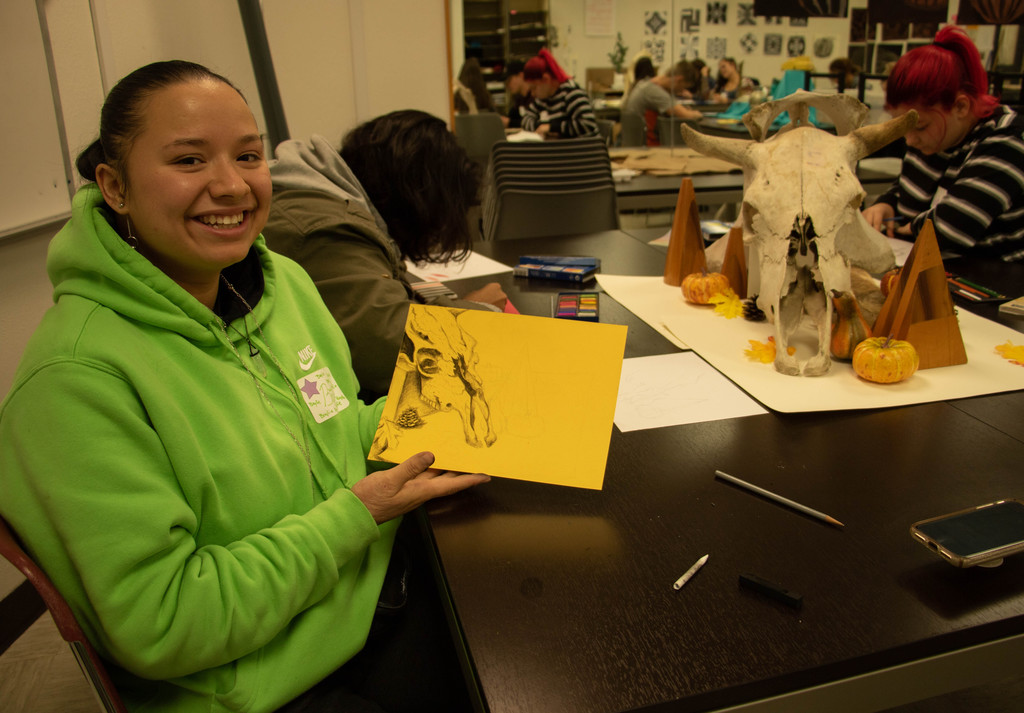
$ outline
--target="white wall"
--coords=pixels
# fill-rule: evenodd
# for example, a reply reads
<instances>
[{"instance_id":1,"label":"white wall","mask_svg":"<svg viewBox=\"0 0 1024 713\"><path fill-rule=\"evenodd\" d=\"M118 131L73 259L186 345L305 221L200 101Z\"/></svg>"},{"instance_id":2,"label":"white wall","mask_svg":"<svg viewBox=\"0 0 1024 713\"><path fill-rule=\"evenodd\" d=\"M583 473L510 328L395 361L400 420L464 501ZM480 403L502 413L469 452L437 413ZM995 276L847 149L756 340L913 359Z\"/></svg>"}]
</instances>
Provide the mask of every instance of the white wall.
<instances>
[{"instance_id":1,"label":"white wall","mask_svg":"<svg viewBox=\"0 0 1024 713\"><path fill-rule=\"evenodd\" d=\"M343 134L358 123L395 109L416 108L449 120L449 77L444 0L261 0L265 24L290 134L301 139L315 132L338 144ZM230 78L247 97L262 131L265 123L237 3L230 0L40 0L51 39L57 85L67 140L66 152L73 158L97 136L99 112L105 92L121 77L147 62L175 58L197 61ZM0 242L0 396L9 390L19 355L50 301L51 288L45 274L45 251L55 227ZM0 5L0 25L36 15L36 0L4 0ZM0 137L2 155L23 138L14 130ZM18 169L9 165L0 170L0 182L18 181ZM39 43L39 35L29 32L6 41ZM34 74L44 76L47 68L33 66ZM49 98L49 88L39 92Z\"/></svg>"}]
</instances>

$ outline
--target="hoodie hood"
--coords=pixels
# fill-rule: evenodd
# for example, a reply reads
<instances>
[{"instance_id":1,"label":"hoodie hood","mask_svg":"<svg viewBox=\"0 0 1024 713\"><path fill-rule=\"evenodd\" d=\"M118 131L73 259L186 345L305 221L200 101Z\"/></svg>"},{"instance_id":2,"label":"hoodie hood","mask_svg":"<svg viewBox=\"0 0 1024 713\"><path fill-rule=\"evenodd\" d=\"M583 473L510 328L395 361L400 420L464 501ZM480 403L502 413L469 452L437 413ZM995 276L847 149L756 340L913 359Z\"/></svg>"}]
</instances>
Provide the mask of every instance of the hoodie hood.
<instances>
[{"instance_id":1,"label":"hoodie hood","mask_svg":"<svg viewBox=\"0 0 1024 713\"><path fill-rule=\"evenodd\" d=\"M373 217L381 232L390 237L386 223L376 209L356 176L343 160L338 151L323 136L313 135L308 143L298 140L283 141L276 149L276 160L271 163L271 175L275 190L290 189L312 190L329 194L347 201L354 201L363 205Z\"/></svg>"},{"instance_id":2,"label":"hoodie hood","mask_svg":"<svg viewBox=\"0 0 1024 713\"><path fill-rule=\"evenodd\" d=\"M98 187L90 183L79 190L72 201L72 218L55 236L48 249L47 271L54 288L54 303L65 295L75 295L97 303L132 320L177 333L194 342L208 346L219 340L222 332L216 315L124 241L108 220L109 211ZM267 251L261 235L246 260L258 259L264 272L265 282L263 297L254 309L256 313L269 311L273 289L273 267L266 255Z\"/></svg>"}]
</instances>

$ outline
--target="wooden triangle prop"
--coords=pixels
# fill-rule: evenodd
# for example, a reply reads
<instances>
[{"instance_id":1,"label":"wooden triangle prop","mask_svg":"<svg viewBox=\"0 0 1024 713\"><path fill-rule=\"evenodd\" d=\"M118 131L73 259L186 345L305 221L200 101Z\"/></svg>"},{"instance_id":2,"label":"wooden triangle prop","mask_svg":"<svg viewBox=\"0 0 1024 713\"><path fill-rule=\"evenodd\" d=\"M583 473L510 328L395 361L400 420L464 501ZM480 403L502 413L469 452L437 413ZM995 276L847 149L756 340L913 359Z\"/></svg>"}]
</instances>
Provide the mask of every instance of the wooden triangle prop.
<instances>
[{"instance_id":1,"label":"wooden triangle prop","mask_svg":"<svg viewBox=\"0 0 1024 713\"><path fill-rule=\"evenodd\" d=\"M705 271L706 265L703 236L692 179L682 178L670 238L664 273L664 282L669 285L680 286L684 277L690 274Z\"/></svg>"},{"instance_id":2,"label":"wooden triangle prop","mask_svg":"<svg viewBox=\"0 0 1024 713\"><path fill-rule=\"evenodd\" d=\"M742 227L735 226L730 229L727 238L727 243L721 271L729 280L729 285L740 299L745 299L747 295L747 272Z\"/></svg>"},{"instance_id":3,"label":"wooden triangle prop","mask_svg":"<svg viewBox=\"0 0 1024 713\"><path fill-rule=\"evenodd\" d=\"M967 356L947 284L946 274L932 223L926 220L899 275L899 279L890 291L871 332L876 336L889 336L910 342L918 352L921 369L963 364L967 362Z\"/></svg>"}]
</instances>

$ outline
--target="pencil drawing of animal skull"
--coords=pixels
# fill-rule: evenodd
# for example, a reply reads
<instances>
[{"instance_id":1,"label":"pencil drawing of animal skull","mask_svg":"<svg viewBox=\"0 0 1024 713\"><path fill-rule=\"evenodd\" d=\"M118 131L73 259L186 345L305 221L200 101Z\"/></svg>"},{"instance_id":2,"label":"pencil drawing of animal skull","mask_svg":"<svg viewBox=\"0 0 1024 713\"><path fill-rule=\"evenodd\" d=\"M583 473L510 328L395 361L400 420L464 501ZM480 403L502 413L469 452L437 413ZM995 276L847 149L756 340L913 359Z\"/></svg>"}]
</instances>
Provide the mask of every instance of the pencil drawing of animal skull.
<instances>
[{"instance_id":1,"label":"pencil drawing of animal skull","mask_svg":"<svg viewBox=\"0 0 1024 713\"><path fill-rule=\"evenodd\" d=\"M491 423L489 406L485 397L483 385L476 368L479 358L476 352L476 340L457 323L457 316L463 312L444 308L411 308L403 345L398 358L399 367L408 371L397 412L401 414L413 408L422 418L438 411L446 412L455 411L461 419L466 444L476 447L493 445L498 440Z\"/></svg>"},{"instance_id":2,"label":"pencil drawing of animal skull","mask_svg":"<svg viewBox=\"0 0 1024 713\"><path fill-rule=\"evenodd\" d=\"M783 374L813 376L826 373L830 367L829 341L832 319L831 291L850 292L850 266L857 266L877 275L894 265L892 250L883 235L870 227L860 212L865 193L855 173L857 161L905 134L916 122L915 111L882 124L860 127L868 108L852 97L842 94L820 95L800 90L787 98L759 105L744 118L753 140L716 138L682 126L686 144L704 154L735 163L745 169L742 214L744 242L752 247L757 257L749 261L748 293L758 293L758 306L774 321L776 346L775 368ZM789 353L790 338L808 321L817 332L817 352L808 358ZM836 136L808 122L811 106L827 114L836 126ZM791 122L770 138L765 138L773 119L788 110Z\"/></svg>"}]
</instances>

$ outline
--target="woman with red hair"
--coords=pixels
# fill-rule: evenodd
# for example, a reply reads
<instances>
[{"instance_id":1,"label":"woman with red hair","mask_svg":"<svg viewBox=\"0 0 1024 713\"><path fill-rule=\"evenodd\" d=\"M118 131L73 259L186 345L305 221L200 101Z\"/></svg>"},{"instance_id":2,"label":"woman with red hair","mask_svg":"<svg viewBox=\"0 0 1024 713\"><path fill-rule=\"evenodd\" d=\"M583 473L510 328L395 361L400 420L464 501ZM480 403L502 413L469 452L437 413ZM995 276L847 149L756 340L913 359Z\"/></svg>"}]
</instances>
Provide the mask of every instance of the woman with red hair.
<instances>
[{"instance_id":1,"label":"woman with red hair","mask_svg":"<svg viewBox=\"0 0 1024 713\"><path fill-rule=\"evenodd\" d=\"M598 125L588 96L560 66L548 50L542 48L537 56L526 62L523 73L534 99L522 113L522 129L542 134L569 138L598 134Z\"/></svg>"},{"instance_id":2,"label":"woman with red hair","mask_svg":"<svg viewBox=\"0 0 1024 713\"><path fill-rule=\"evenodd\" d=\"M933 43L910 51L895 64L886 85L886 110L896 117L916 109L919 123L906 134L907 150L898 181L862 214L878 231L886 224L889 235L916 236L926 220L931 220L941 247L960 253L994 257L1007 261L1024 260L1024 118L987 93L988 79L976 47L961 29L949 25L938 32ZM909 221L894 232L893 222Z\"/></svg>"}]
</instances>

